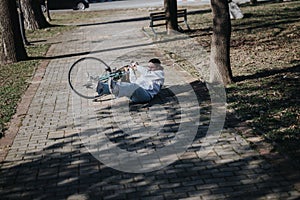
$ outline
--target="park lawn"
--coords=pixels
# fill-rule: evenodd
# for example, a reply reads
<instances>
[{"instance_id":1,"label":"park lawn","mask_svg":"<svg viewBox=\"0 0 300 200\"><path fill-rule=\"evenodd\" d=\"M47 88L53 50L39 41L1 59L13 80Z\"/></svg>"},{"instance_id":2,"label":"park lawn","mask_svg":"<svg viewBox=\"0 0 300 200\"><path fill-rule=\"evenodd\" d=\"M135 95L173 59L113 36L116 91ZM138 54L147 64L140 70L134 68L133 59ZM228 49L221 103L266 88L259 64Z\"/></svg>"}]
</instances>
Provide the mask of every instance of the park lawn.
<instances>
[{"instance_id":1,"label":"park lawn","mask_svg":"<svg viewBox=\"0 0 300 200\"><path fill-rule=\"evenodd\" d=\"M240 120L246 122L253 129L255 133L264 137L266 141L271 143L274 148L273 150L287 155L299 164L300 162L300 110L299 108L300 96L299 90L300 86L300 20L300 1L276 3L266 3L253 6L245 4L240 7L246 18L238 20L232 20L231 53L231 65L235 82L227 87L227 99L229 104L229 108L233 109ZM211 26L212 17L210 12L206 14L189 16L189 22L191 27L195 30L190 35L197 39L197 41L209 51L211 36Z\"/></svg>"}]
</instances>

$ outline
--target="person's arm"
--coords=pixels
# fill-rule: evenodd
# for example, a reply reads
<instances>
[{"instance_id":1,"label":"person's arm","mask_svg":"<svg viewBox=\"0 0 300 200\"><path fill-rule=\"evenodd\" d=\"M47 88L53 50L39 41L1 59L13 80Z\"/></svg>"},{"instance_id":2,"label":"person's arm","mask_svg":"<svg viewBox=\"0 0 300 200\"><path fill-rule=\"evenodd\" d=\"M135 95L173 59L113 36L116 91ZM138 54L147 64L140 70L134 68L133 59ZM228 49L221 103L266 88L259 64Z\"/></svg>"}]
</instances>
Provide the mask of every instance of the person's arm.
<instances>
[{"instance_id":1,"label":"person's arm","mask_svg":"<svg viewBox=\"0 0 300 200\"><path fill-rule=\"evenodd\" d=\"M144 76L147 72L147 68L145 67L140 66L137 62L133 62L130 67L129 72L130 72L129 76L130 82L135 83L137 79L137 77L135 71L138 71L140 75Z\"/></svg>"},{"instance_id":2,"label":"person's arm","mask_svg":"<svg viewBox=\"0 0 300 200\"><path fill-rule=\"evenodd\" d=\"M146 74L148 70L146 67L143 67L139 65L138 64L136 68L138 72L142 74Z\"/></svg>"},{"instance_id":3,"label":"person's arm","mask_svg":"<svg viewBox=\"0 0 300 200\"><path fill-rule=\"evenodd\" d=\"M137 78L135 72L132 68L129 68L129 79L131 83L135 83L135 82Z\"/></svg>"},{"instance_id":4,"label":"person's arm","mask_svg":"<svg viewBox=\"0 0 300 200\"><path fill-rule=\"evenodd\" d=\"M131 67L134 71L135 70L144 75L146 72L147 74L148 69L145 67L140 66L137 62L133 62L132 64L131 62Z\"/></svg>"}]
</instances>

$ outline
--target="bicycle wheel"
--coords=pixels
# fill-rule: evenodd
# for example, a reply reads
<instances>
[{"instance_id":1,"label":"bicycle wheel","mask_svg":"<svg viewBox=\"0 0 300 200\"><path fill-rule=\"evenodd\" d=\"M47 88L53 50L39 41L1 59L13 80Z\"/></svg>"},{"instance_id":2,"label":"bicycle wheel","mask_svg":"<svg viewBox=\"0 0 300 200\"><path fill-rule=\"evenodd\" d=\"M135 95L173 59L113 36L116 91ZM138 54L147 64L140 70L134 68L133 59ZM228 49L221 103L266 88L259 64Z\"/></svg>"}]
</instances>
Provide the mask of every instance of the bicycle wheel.
<instances>
[{"instance_id":1,"label":"bicycle wheel","mask_svg":"<svg viewBox=\"0 0 300 200\"><path fill-rule=\"evenodd\" d=\"M69 71L68 78L69 84L72 90L78 95L84 98L91 99L93 99L99 97L97 92L96 91L97 85L99 80L104 81L106 81L108 77L109 72L111 72L111 68L103 61L100 59L93 57L84 57L74 62L71 67Z\"/></svg>"}]
</instances>

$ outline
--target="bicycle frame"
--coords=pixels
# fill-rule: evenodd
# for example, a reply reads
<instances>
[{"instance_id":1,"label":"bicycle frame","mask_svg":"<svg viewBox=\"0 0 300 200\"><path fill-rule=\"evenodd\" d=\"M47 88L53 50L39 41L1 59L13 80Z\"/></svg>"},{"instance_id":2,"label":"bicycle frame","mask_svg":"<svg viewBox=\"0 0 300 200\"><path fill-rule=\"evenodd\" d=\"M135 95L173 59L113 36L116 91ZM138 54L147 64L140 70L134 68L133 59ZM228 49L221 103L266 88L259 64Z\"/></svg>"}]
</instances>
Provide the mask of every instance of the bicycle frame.
<instances>
[{"instance_id":1,"label":"bicycle frame","mask_svg":"<svg viewBox=\"0 0 300 200\"><path fill-rule=\"evenodd\" d=\"M117 80L121 78L125 75L129 73L125 71L117 71L115 72L109 72L109 74L104 75L100 76L98 80L101 81L105 82L108 81L109 78L114 78L112 79Z\"/></svg>"}]
</instances>

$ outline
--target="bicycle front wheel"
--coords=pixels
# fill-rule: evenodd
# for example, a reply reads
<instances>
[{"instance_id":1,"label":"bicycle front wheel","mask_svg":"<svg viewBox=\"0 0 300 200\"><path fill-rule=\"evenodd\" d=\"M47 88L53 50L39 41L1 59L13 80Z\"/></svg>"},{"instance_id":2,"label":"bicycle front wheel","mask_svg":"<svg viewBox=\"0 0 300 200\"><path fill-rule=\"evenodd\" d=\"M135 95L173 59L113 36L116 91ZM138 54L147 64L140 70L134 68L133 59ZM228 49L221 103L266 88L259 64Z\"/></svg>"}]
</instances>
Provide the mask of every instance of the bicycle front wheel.
<instances>
[{"instance_id":1,"label":"bicycle front wheel","mask_svg":"<svg viewBox=\"0 0 300 200\"><path fill-rule=\"evenodd\" d=\"M84 98L91 99L93 99L99 97L97 92L96 91L97 85L99 80L103 81L103 77L107 77L111 69L105 62L100 59L93 57L84 57L74 62L71 67L69 71L68 78L69 84L72 90L78 95Z\"/></svg>"}]
</instances>

